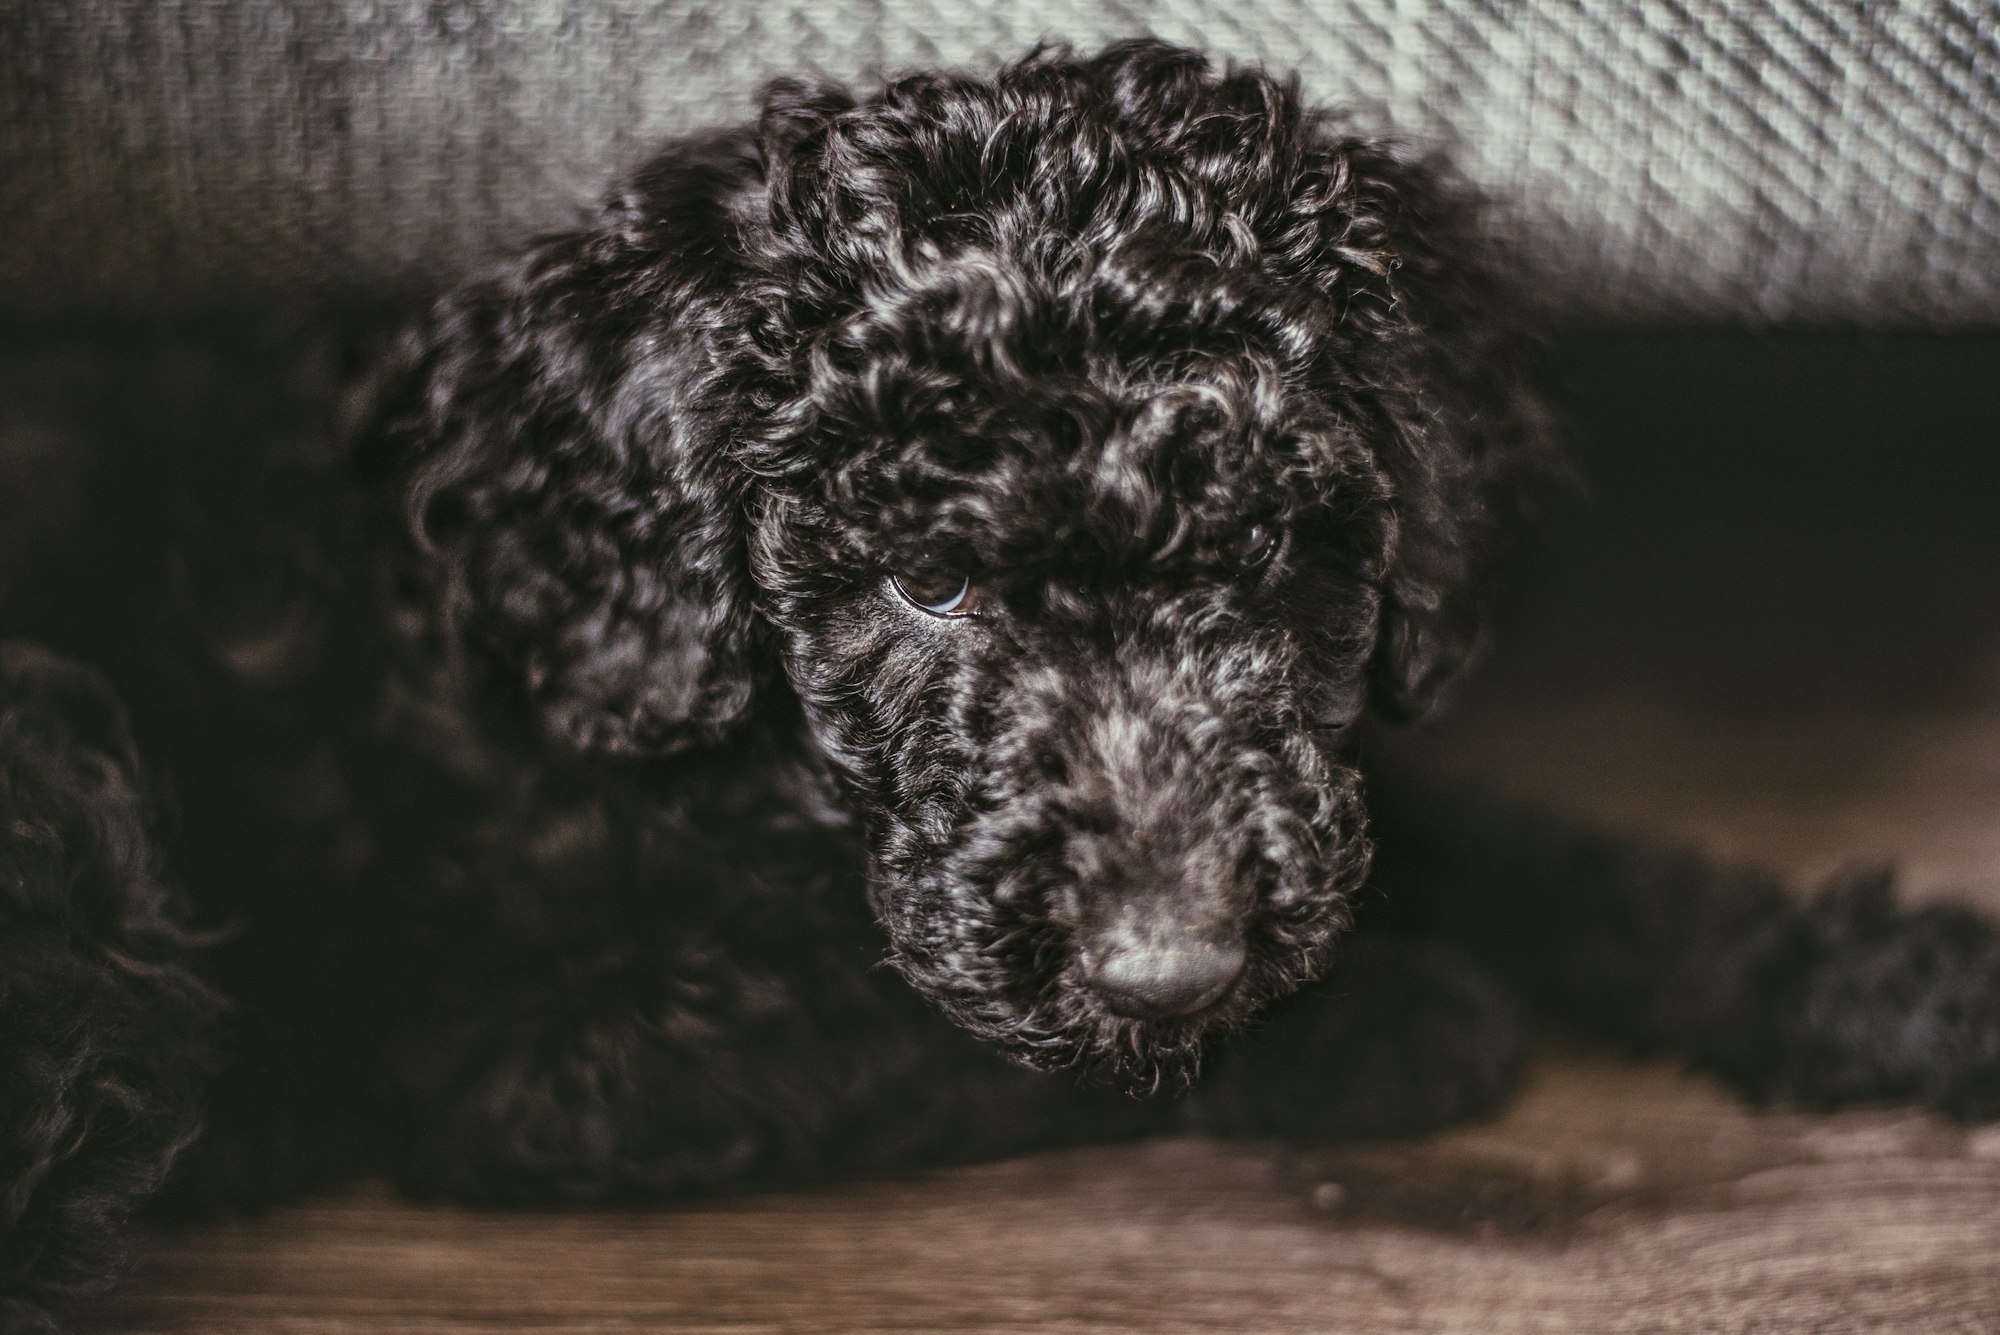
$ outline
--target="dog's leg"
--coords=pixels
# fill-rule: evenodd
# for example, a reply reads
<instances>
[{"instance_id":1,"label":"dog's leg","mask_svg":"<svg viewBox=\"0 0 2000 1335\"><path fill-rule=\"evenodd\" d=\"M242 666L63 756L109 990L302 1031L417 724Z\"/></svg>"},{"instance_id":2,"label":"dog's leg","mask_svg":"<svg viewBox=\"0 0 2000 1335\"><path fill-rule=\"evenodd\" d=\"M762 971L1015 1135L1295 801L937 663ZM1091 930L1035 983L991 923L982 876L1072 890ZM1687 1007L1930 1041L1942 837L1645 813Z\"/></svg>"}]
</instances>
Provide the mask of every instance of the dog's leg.
<instances>
[{"instance_id":1,"label":"dog's leg","mask_svg":"<svg viewBox=\"0 0 2000 1335\"><path fill-rule=\"evenodd\" d=\"M2000 1116L2000 931L1975 913L1951 907L1897 908L1885 873L1841 877L1811 900L1793 900L1769 875L1714 866L1700 857L1596 833L1489 795L1397 779L1375 783L1381 916L1439 935L1475 955L1529 1004L1580 1036L1675 1053L1729 1081L1749 1097L1824 1107L1882 1099L1915 1099L1962 1118Z\"/></svg>"},{"instance_id":2,"label":"dog's leg","mask_svg":"<svg viewBox=\"0 0 2000 1335\"><path fill-rule=\"evenodd\" d=\"M482 851L463 844L451 856L471 890L413 932L436 945L385 946L383 956L425 962L382 1062L392 1114L390 1173L412 1195L494 1204L587 1204L665 1200L1130 1137L1169 1123L1175 1107L1020 1069L949 1024L882 963L885 946L856 875L824 870L855 863L851 850L808 847L816 836L780 832L746 838L718 851L596 820L594 799L565 814L560 799L542 796L546 840L530 817ZM741 846L761 855L746 866Z\"/></svg>"},{"instance_id":3,"label":"dog's leg","mask_svg":"<svg viewBox=\"0 0 2000 1335\"><path fill-rule=\"evenodd\" d=\"M0 643L0 1332L47 1330L116 1280L124 1258L126 1223L135 1206L156 1189L179 1151L194 1137L216 1003L188 968L195 944L176 921L175 905L158 880L124 711L97 675L29 645Z\"/></svg>"},{"instance_id":4,"label":"dog's leg","mask_svg":"<svg viewBox=\"0 0 2000 1335\"><path fill-rule=\"evenodd\" d=\"M630 1009L560 1009L552 995L547 1019L414 1034L398 1053L400 1115L390 1173L402 1191L419 1198L501 1206L642 1204L1006 1156L1060 1146L1128 1139L1173 1125L1175 1107L1016 1068L920 1009L902 1013L849 985L816 986L808 997L774 976L741 973L727 979L695 971L661 980L651 1005Z\"/></svg>"},{"instance_id":5,"label":"dog's leg","mask_svg":"<svg viewBox=\"0 0 2000 1335\"><path fill-rule=\"evenodd\" d=\"M1524 1054L1524 1035L1515 1004L1465 953L1448 944L1363 932L1344 946L1326 979L1277 1005L1267 1019L1213 1056L1189 1104L1194 1128L1221 1134L1282 1137L1300 1141L1425 1132L1493 1111L1510 1095Z\"/></svg>"}]
</instances>

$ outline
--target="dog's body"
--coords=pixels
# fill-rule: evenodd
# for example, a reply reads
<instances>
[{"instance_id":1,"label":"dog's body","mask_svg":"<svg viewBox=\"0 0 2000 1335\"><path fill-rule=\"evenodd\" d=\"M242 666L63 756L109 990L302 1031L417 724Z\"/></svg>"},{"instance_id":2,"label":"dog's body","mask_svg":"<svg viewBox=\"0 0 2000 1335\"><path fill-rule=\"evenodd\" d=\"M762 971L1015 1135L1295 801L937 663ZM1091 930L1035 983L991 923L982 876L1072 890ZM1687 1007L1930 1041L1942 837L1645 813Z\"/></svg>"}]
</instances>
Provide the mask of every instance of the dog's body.
<instances>
[{"instance_id":1,"label":"dog's body","mask_svg":"<svg viewBox=\"0 0 2000 1335\"><path fill-rule=\"evenodd\" d=\"M2000 952L1987 925L1951 912L1899 918L1863 889L1794 909L1769 884L1579 836L1410 801L1407 833L1382 835L1381 904L1360 906L1372 850L1349 734L1363 712L1422 712L1474 651L1487 574L1519 532L1547 454L1510 310L1470 203L1436 171L1346 133L1261 73L1214 77L1188 52L1135 42L1086 61L1046 52L988 79L916 75L864 101L830 85L774 87L759 126L674 145L611 193L592 219L444 298L391 358L340 458L309 458L251 488L261 513L207 521L133 601L178 587L185 602L92 623L10 615L112 670L173 818L158 855L125 712L94 672L20 643L0 653L0 1305L0 1326L31 1329L103 1285L139 1200L250 1204L368 1173L453 1199L526 1203L630 1202L1185 1128L1295 1138L1421 1130L1495 1106L1520 1058L1519 1001L1619 1042L1665 1045L1759 1093L1822 1101L1910 1094L1970 1116L2000 1108Z\"/></svg>"}]
</instances>

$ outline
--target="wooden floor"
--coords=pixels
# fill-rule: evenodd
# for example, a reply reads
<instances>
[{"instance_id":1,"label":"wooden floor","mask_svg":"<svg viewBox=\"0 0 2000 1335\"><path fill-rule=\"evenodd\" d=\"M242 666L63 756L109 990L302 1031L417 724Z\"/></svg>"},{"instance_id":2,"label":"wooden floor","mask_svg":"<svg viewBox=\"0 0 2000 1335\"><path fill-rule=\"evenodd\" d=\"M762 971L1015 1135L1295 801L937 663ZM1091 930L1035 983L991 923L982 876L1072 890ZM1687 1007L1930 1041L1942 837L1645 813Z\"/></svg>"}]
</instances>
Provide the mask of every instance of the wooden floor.
<instances>
[{"instance_id":1,"label":"wooden floor","mask_svg":"<svg viewBox=\"0 0 2000 1335\"><path fill-rule=\"evenodd\" d=\"M1259 1332L2000 1331L2000 1127L1964 1129L1901 1109L1819 1117L1745 1112L1708 1084L1662 1069L1559 1053L1539 1063L1524 1097L1500 1122L1419 1142L1300 1153L1182 1141L1082 1152L683 1212L545 1217L409 1208L372 1191L253 1222L148 1242L137 1283L106 1325L115 1332L580 1331L1255 1331ZM1846 862L1900 857L1914 893L2000 902L2000 687L1989 701L1893 713L1708 715L1653 698L1475 702L1460 722L1415 743L1449 768L1506 776L1519 790L1604 819L1782 866L1803 884Z\"/></svg>"}]
</instances>

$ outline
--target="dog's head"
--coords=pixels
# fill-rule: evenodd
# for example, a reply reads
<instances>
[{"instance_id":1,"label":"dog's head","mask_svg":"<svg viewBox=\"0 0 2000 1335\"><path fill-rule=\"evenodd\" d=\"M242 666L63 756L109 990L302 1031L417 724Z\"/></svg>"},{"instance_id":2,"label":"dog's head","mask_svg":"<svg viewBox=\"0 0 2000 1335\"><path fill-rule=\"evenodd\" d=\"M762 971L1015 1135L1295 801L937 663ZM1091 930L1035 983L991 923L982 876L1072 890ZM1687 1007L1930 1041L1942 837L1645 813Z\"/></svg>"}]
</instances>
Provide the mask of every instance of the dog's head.
<instances>
[{"instance_id":1,"label":"dog's head","mask_svg":"<svg viewBox=\"0 0 2000 1335\"><path fill-rule=\"evenodd\" d=\"M1426 709L1475 649L1483 580L1511 529L1541 433L1473 206L1439 173L1301 106L1294 86L1248 70L1217 78L1195 54L1146 41L1084 59L1043 52L988 79L920 74L862 100L834 85L775 85L757 129L672 148L610 197L594 220L446 299L414 339L380 439L449 618L524 690L550 734L579 749L648 754L714 744L777 691L800 701L818 749L844 779L867 837L874 905L904 974L957 1021L1038 1065L1093 1064L1144 1078L1185 1063L1201 1040L1321 971L1369 857L1357 779L1340 744L1365 708L1404 718Z\"/></svg>"}]
</instances>

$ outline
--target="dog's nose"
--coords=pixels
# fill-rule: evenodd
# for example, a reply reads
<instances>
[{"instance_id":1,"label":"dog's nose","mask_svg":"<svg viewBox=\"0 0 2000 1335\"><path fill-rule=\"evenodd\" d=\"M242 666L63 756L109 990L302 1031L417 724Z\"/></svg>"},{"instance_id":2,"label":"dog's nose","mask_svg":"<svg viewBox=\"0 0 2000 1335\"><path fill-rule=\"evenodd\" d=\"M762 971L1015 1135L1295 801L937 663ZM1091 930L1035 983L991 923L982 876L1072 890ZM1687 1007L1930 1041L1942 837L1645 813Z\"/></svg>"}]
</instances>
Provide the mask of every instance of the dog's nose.
<instances>
[{"instance_id":1,"label":"dog's nose","mask_svg":"<svg viewBox=\"0 0 2000 1335\"><path fill-rule=\"evenodd\" d=\"M1083 953L1084 975L1110 1010L1130 1018L1153 1019L1190 1014L1220 998L1240 974L1248 957L1241 940L1217 942L1193 937L1166 941L1124 942Z\"/></svg>"}]
</instances>

